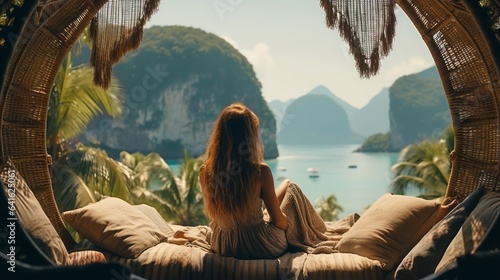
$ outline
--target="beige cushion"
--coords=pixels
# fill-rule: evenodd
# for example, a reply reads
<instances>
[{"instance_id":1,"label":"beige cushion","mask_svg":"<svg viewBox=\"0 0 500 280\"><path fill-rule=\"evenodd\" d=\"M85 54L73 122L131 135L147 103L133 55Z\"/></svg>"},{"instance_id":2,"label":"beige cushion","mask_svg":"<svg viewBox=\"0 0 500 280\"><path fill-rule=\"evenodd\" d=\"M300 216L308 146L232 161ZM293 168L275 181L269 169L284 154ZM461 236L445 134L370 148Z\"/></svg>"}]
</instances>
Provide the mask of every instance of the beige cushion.
<instances>
[{"instance_id":1,"label":"beige cushion","mask_svg":"<svg viewBox=\"0 0 500 280\"><path fill-rule=\"evenodd\" d=\"M57 265L61 265L66 264L68 257L68 253L63 242L43 210L41 206L22 176L16 169L14 165L9 161L3 166L0 177L4 183L4 190L9 201L9 207L13 205L16 209L12 208L17 216L19 222L41 250ZM13 222L17 228L17 221L7 221L7 225Z\"/></svg>"},{"instance_id":2,"label":"beige cushion","mask_svg":"<svg viewBox=\"0 0 500 280\"><path fill-rule=\"evenodd\" d=\"M163 218L158 212L155 208L145 204L141 204L139 205L135 205L131 206L133 207L140 211L148 217L160 230L163 233L168 237L170 237L174 234L174 230L172 228Z\"/></svg>"},{"instance_id":3,"label":"beige cushion","mask_svg":"<svg viewBox=\"0 0 500 280\"><path fill-rule=\"evenodd\" d=\"M460 229L449 245L436 268L436 272L440 272L450 267L455 261L457 257L465 254L474 253L487 233L489 228L493 225L500 213L500 193L490 192L482 197L476 207L465 221Z\"/></svg>"},{"instance_id":4,"label":"beige cushion","mask_svg":"<svg viewBox=\"0 0 500 280\"><path fill-rule=\"evenodd\" d=\"M272 279L288 279L293 277L293 275L284 275L281 271L298 270L302 271L302 265L290 266L291 262L284 262L282 259L286 254L278 259L267 259L243 260L230 257L224 257L218 254L207 252L196 246L181 246L169 243L162 242L145 251L136 259L125 259L114 256L109 257L109 262L116 262L131 268L135 274L146 279L191 279L195 280L200 279L234 279L238 280L249 279L263 280ZM281 263L287 264L282 268Z\"/></svg>"},{"instance_id":5,"label":"beige cushion","mask_svg":"<svg viewBox=\"0 0 500 280\"><path fill-rule=\"evenodd\" d=\"M109 197L98 202L79 209L63 212L63 219L70 224L81 235L102 248L120 256L128 258L136 258L145 250L156 245L162 241L167 241L167 235L161 231L159 227L140 210L119 198Z\"/></svg>"},{"instance_id":6,"label":"beige cushion","mask_svg":"<svg viewBox=\"0 0 500 280\"><path fill-rule=\"evenodd\" d=\"M386 271L393 269L422 237L434 224L436 215L439 208L439 203L432 201L428 201L420 198L409 196L385 194L376 201L343 236L336 247L340 252L357 254L380 262Z\"/></svg>"},{"instance_id":7,"label":"beige cushion","mask_svg":"<svg viewBox=\"0 0 500 280\"><path fill-rule=\"evenodd\" d=\"M384 279L386 272L382 270L381 263L356 254L344 253L336 253L334 254L309 254L304 262L303 269L304 279Z\"/></svg>"}]
</instances>

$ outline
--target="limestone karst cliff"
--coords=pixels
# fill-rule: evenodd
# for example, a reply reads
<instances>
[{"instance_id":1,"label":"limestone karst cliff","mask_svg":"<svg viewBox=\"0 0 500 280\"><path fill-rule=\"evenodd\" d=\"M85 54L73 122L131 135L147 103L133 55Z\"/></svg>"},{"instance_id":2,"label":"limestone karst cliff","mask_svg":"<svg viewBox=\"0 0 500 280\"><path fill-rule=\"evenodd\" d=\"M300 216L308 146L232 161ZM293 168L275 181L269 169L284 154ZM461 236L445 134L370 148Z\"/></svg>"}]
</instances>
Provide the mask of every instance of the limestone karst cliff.
<instances>
[{"instance_id":1,"label":"limestone karst cliff","mask_svg":"<svg viewBox=\"0 0 500 280\"><path fill-rule=\"evenodd\" d=\"M243 102L260 117L261 135L265 148L265 158L274 158L278 156L276 141L276 122L261 93L261 86L250 63L247 59L222 38L199 29L179 26L155 26L145 30L143 42L139 49L122 60L114 69L114 73L123 84L126 95L124 102L124 113L120 118L114 119L103 117L94 121L85 136L85 141L97 141L113 156L123 149L132 152L139 151L146 153L156 151L166 159L176 159L181 157L185 148L192 156L198 156L204 152L212 125L221 110L230 103L238 101Z\"/></svg>"}]
</instances>

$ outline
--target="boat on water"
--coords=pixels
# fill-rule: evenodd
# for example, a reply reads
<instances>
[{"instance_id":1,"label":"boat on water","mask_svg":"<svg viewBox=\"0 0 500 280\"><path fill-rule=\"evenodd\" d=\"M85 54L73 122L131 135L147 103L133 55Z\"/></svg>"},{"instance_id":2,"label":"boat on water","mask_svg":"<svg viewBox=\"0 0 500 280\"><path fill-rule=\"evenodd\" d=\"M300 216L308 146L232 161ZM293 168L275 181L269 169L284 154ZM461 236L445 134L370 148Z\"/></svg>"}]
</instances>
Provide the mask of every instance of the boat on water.
<instances>
[{"instance_id":1,"label":"boat on water","mask_svg":"<svg viewBox=\"0 0 500 280\"><path fill-rule=\"evenodd\" d=\"M352 169L357 168L357 165L348 165L348 168Z\"/></svg>"},{"instance_id":2,"label":"boat on water","mask_svg":"<svg viewBox=\"0 0 500 280\"><path fill-rule=\"evenodd\" d=\"M287 170L286 167L280 166L282 167L278 167L278 170L281 171L286 171Z\"/></svg>"},{"instance_id":3,"label":"boat on water","mask_svg":"<svg viewBox=\"0 0 500 280\"><path fill-rule=\"evenodd\" d=\"M309 172L309 177L312 178L317 178L321 175L317 174L319 173L319 170L317 168L313 168L311 167L307 169L308 174Z\"/></svg>"}]
</instances>

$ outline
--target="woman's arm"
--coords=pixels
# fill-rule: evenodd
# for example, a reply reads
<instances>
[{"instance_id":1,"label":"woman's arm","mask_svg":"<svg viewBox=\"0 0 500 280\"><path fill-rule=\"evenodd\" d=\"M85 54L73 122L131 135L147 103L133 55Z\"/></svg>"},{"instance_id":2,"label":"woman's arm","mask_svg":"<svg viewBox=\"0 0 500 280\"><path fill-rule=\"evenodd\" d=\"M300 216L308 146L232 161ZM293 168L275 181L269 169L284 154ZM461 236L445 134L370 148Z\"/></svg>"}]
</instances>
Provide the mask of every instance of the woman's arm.
<instances>
[{"instance_id":1,"label":"woman's arm","mask_svg":"<svg viewBox=\"0 0 500 280\"><path fill-rule=\"evenodd\" d=\"M286 216L282 212L279 206L278 198L277 198L274 185L274 181L271 169L267 164L261 164L261 194L265 205L270 217L270 222L277 227L283 230L286 230L288 226L288 222Z\"/></svg>"}]
</instances>

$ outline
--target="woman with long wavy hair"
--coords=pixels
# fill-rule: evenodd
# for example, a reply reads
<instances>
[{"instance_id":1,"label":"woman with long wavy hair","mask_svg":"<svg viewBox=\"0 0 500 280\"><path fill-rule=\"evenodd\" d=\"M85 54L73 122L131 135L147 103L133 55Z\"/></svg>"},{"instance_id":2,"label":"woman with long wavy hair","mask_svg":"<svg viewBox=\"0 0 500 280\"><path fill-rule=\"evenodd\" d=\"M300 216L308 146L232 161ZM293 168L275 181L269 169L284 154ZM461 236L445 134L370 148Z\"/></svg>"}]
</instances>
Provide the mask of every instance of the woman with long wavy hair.
<instances>
[{"instance_id":1,"label":"woman with long wavy hair","mask_svg":"<svg viewBox=\"0 0 500 280\"><path fill-rule=\"evenodd\" d=\"M264 161L263 148L259 132L259 119L251 110L241 103L234 103L223 109L215 123L210 137L205 155L206 159L200 170L200 184L206 211L211 220L210 225L212 232L209 238L210 245L213 251L224 256L246 259L275 258L285 253L288 249L313 253L325 253L334 252L335 243L325 233L327 229L323 221L297 184L287 179L282 181L275 190L273 175L270 168Z\"/></svg>"},{"instance_id":2,"label":"woman with long wavy hair","mask_svg":"<svg viewBox=\"0 0 500 280\"><path fill-rule=\"evenodd\" d=\"M292 226L293 236L305 236L295 232L300 229L296 224L308 224L307 221L295 221L296 217L289 220L283 212L287 213L283 206L291 213L303 212L300 208L305 208L306 215L297 215L302 217L314 215L313 227L318 230L319 235L326 230L324 223L297 186L289 180L285 180L275 189L273 176L270 168L263 160L263 147L259 134L259 119L251 110L241 103L234 103L223 109L215 123L208 143L205 155L206 159L200 171L200 182L206 211L211 220L210 225L212 232L209 242L213 251L224 256L234 257L242 259L274 258L283 254L287 249L289 245L297 245L289 242L289 227ZM298 205L289 201L307 201L302 205ZM321 235L319 241L328 239ZM306 236L312 231L305 229ZM288 193L288 199L283 200Z\"/></svg>"}]
</instances>

